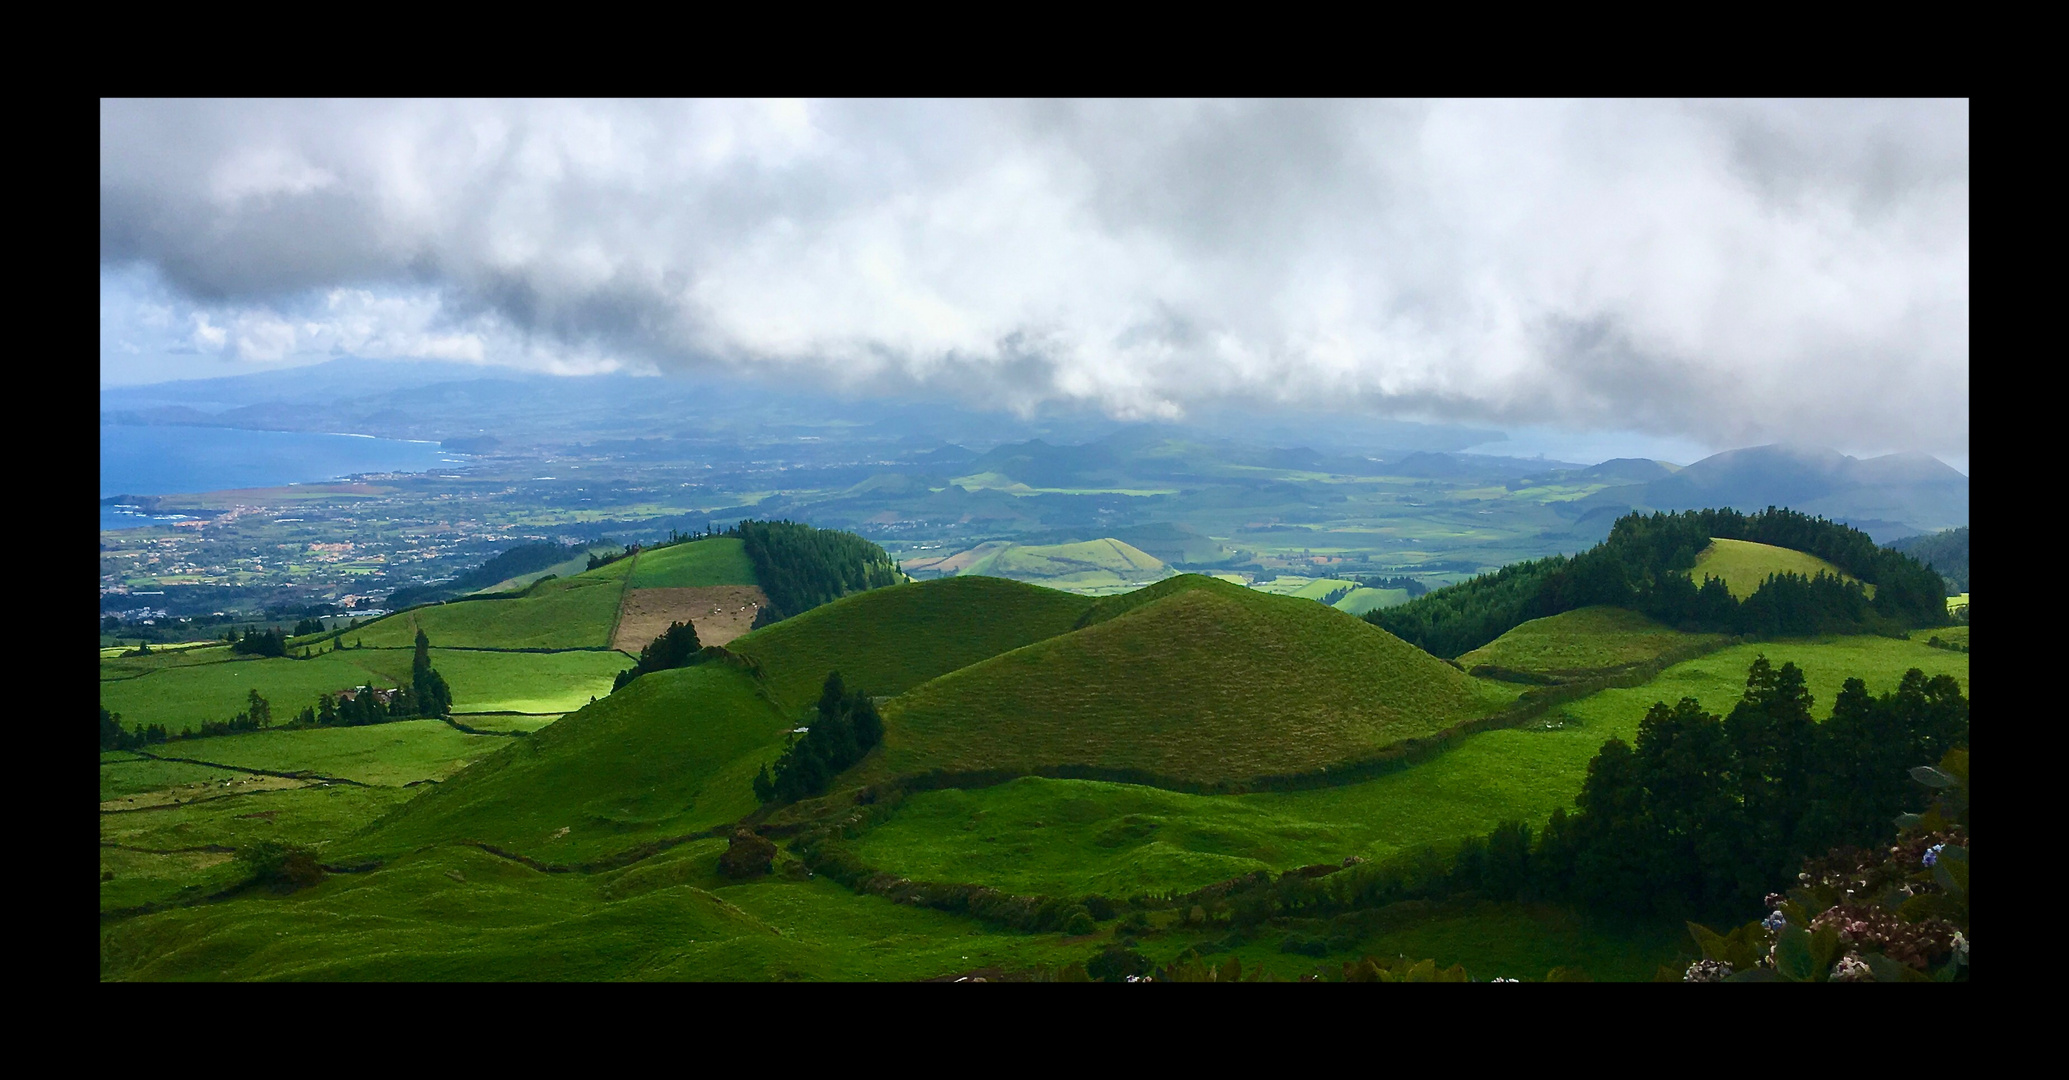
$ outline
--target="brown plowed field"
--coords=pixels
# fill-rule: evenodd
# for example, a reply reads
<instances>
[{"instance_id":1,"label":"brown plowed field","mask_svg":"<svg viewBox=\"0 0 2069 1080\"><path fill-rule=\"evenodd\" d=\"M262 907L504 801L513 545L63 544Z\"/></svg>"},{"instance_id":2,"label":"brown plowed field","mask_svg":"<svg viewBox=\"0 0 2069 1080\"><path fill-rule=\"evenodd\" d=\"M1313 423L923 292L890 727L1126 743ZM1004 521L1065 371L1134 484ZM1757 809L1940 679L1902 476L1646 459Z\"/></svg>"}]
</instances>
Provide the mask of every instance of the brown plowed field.
<instances>
[{"instance_id":1,"label":"brown plowed field","mask_svg":"<svg viewBox=\"0 0 2069 1080\"><path fill-rule=\"evenodd\" d=\"M695 627L701 645L722 645L749 631L759 607L768 603L765 594L756 586L711 586L707 587L630 589L625 592L613 647L636 654L675 621L688 621Z\"/></svg>"}]
</instances>

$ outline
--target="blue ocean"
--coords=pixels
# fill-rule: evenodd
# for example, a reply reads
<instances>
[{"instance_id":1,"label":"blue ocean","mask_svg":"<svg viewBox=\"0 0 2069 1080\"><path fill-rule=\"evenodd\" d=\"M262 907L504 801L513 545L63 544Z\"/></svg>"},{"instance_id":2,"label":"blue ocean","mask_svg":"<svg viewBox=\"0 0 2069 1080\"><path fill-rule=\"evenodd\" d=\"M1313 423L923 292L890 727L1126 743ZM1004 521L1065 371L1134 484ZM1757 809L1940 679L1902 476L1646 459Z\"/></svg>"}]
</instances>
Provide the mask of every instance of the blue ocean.
<instances>
[{"instance_id":1,"label":"blue ocean","mask_svg":"<svg viewBox=\"0 0 2069 1080\"><path fill-rule=\"evenodd\" d=\"M464 463L465 458L440 449L438 443L382 439L343 434L319 434L204 427L101 425L100 432L100 497L189 493L321 482L365 472L421 472ZM148 516L102 504L100 528L106 530L165 523L175 519Z\"/></svg>"}]
</instances>

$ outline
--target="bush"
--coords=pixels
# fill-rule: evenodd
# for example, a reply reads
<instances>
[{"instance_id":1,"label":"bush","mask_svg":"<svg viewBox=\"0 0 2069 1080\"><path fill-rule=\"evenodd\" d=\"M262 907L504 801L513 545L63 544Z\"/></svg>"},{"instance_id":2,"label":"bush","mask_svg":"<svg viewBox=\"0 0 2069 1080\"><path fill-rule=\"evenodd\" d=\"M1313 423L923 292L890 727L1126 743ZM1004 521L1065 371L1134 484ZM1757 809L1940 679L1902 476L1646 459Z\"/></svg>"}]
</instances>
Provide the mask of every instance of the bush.
<instances>
[{"instance_id":1,"label":"bush","mask_svg":"<svg viewBox=\"0 0 2069 1080\"><path fill-rule=\"evenodd\" d=\"M1113 944L1105 947L1085 965L1086 974L1094 980L1115 983L1122 982L1130 976L1138 976L1148 973L1151 967L1149 961L1140 953L1123 945Z\"/></svg>"},{"instance_id":2,"label":"bush","mask_svg":"<svg viewBox=\"0 0 2069 1080\"><path fill-rule=\"evenodd\" d=\"M726 876L738 879L768 874L777 853L776 845L744 827L735 831L726 851L719 860L719 868Z\"/></svg>"},{"instance_id":3,"label":"bush","mask_svg":"<svg viewBox=\"0 0 2069 1080\"><path fill-rule=\"evenodd\" d=\"M1064 927L1064 933L1071 936L1079 936L1095 932L1096 926L1090 913L1081 909L1070 916Z\"/></svg>"},{"instance_id":4,"label":"bush","mask_svg":"<svg viewBox=\"0 0 2069 1080\"><path fill-rule=\"evenodd\" d=\"M1280 953L1304 955L1312 957L1326 956L1329 951L1328 943L1322 939L1296 932L1290 934L1281 942Z\"/></svg>"},{"instance_id":5,"label":"bush","mask_svg":"<svg viewBox=\"0 0 2069 1080\"><path fill-rule=\"evenodd\" d=\"M290 891L318 883L326 876L313 852L305 848L271 841L262 841L237 851L235 859L246 871L252 883L270 886L281 891Z\"/></svg>"},{"instance_id":6,"label":"bush","mask_svg":"<svg viewBox=\"0 0 2069 1080\"><path fill-rule=\"evenodd\" d=\"M1114 918L1117 913L1117 908L1113 901L1103 895L1093 894L1083 898L1082 903L1093 919L1100 921L1106 921Z\"/></svg>"}]
</instances>

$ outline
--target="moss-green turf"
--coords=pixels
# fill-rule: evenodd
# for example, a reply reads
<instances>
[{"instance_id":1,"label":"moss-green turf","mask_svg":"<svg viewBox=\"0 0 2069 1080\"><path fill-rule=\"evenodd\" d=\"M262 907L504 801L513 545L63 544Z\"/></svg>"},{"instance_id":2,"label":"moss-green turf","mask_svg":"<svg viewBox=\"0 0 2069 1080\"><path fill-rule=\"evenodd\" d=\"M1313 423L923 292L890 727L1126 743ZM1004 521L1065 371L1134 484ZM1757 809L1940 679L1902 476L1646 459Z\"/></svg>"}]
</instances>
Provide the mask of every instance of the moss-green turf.
<instances>
[{"instance_id":1,"label":"moss-green turf","mask_svg":"<svg viewBox=\"0 0 2069 1080\"><path fill-rule=\"evenodd\" d=\"M1180 784L1232 784L1270 776L1311 773L1369 759L1402 740L1429 735L1497 708L1514 693L1487 689L1444 663L1361 620L1310 601L1274 596L1201 578L1203 582L1095 625L962 668L904 694L885 706L885 743L860 766L866 779L997 770L1024 772L1075 766L1128 771Z\"/></svg>"},{"instance_id":2,"label":"moss-green turf","mask_svg":"<svg viewBox=\"0 0 2069 1080\"><path fill-rule=\"evenodd\" d=\"M627 587L635 589L723 586L727 585L754 586L760 583L740 538L719 536L641 552L637 555Z\"/></svg>"},{"instance_id":3,"label":"moss-green turf","mask_svg":"<svg viewBox=\"0 0 2069 1080\"><path fill-rule=\"evenodd\" d=\"M978 661L1069 631L1093 602L1088 598L1001 578L969 576L910 583L854 594L733 640L727 648L762 663L772 695L795 712L815 704L828 671L840 671L847 686L878 696L889 696Z\"/></svg>"},{"instance_id":4,"label":"moss-green turf","mask_svg":"<svg viewBox=\"0 0 2069 1080\"><path fill-rule=\"evenodd\" d=\"M1459 664L1469 670L1484 665L1543 675L1578 675L1652 660L1678 649L1720 644L1729 639L1723 635L1682 633L1634 611L1598 605L1525 622L1490 643L1458 657Z\"/></svg>"}]
</instances>

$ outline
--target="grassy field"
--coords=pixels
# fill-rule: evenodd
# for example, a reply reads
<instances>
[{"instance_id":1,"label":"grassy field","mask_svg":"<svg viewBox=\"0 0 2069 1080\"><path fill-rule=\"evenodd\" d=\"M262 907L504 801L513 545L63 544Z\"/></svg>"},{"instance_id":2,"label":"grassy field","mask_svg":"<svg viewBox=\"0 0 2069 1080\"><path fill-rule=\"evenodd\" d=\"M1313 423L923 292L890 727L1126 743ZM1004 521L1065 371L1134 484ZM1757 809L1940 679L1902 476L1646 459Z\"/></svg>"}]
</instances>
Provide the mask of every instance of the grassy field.
<instances>
[{"instance_id":1,"label":"grassy field","mask_svg":"<svg viewBox=\"0 0 2069 1080\"><path fill-rule=\"evenodd\" d=\"M1577 675L1649 661L1678 648L1723 643L1725 635L1684 634L1641 614L1620 608L1597 605L1525 622L1486 645L1460 656L1457 661L1469 671L1483 665L1548 676Z\"/></svg>"},{"instance_id":2,"label":"grassy field","mask_svg":"<svg viewBox=\"0 0 2069 1080\"><path fill-rule=\"evenodd\" d=\"M335 785L234 795L162 809L101 814L101 910L105 912L195 899L229 887L241 879L230 852L210 849L235 848L266 840L303 845L322 853L338 838L350 834L413 796L416 791L384 787L368 788Z\"/></svg>"},{"instance_id":3,"label":"grassy field","mask_svg":"<svg viewBox=\"0 0 2069 1080\"><path fill-rule=\"evenodd\" d=\"M1272 775L1306 773L1363 760L1406 738L1429 735L1502 704L1465 675L1377 628L1313 602L1269 595L1202 578L1200 583L1095 625L952 672L897 698L885 707L886 741L860 768L870 778L982 770L1030 771L1066 765L1137 771L1177 782L1226 785Z\"/></svg>"},{"instance_id":4,"label":"grassy field","mask_svg":"<svg viewBox=\"0 0 2069 1080\"><path fill-rule=\"evenodd\" d=\"M432 664L453 690L455 714L503 712L551 714L570 712L610 692L614 676L632 663L626 655L615 652L506 653L432 649ZM410 679L414 650L366 650L339 653L399 684Z\"/></svg>"},{"instance_id":5,"label":"grassy field","mask_svg":"<svg viewBox=\"0 0 2069 1080\"><path fill-rule=\"evenodd\" d=\"M1349 614L1361 616L1371 611L1407 603L1410 597L1406 589L1377 589L1360 587L1335 602L1333 606Z\"/></svg>"},{"instance_id":6,"label":"grassy field","mask_svg":"<svg viewBox=\"0 0 2069 1080\"><path fill-rule=\"evenodd\" d=\"M1964 592L1947 599L1947 609L1950 614L1954 612L1959 608L1969 606L1969 593Z\"/></svg>"},{"instance_id":7,"label":"grassy field","mask_svg":"<svg viewBox=\"0 0 2069 1080\"><path fill-rule=\"evenodd\" d=\"M161 761L126 752L103 752L100 762L100 800L104 802L124 796L156 791L175 786L217 782L247 775L239 771L186 763Z\"/></svg>"},{"instance_id":8,"label":"grassy field","mask_svg":"<svg viewBox=\"0 0 2069 1080\"><path fill-rule=\"evenodd\" d=\"M971 576L936 579L857 593L733 640L727 647L762 663L773 695L794 712L815 704L828 671L839 670L848 686L879 696L893 695L966 665L1069 631L1094 601L1084 597L1000 578Z\"/></svg>"},{"instance_id":9,"label":"grassy field","mask_svg":"<svg viewBox=\"0 0 2069 1080\"><path fill-rule=\"evenodd\" d=\"M1892 638L1848 637L1737 646L1671 667L1643 687L1606 690L1566 705L1527 728L1487 731L1459 739L1451 750L1398 772L1340 787L1227 796L1197 796L1128 785L1028 778L974 791L944 790L913 795L892 818L857 841L866 862L916 880L976 881L1023 893L1141 892L1191 888L1255 869L1283 870L1351 855L1381 859L1426 844L1447 845L1511 819L1540 825L1556 807L1570 807L1592 756L1611 735L1631 740L1646 709L1655 701L1695 697L1713 712L1726 712L1742 692L1746 670L1756 654L1802 666L1820 718L1828 715L1841 681L1859 675L1874 693L1889 692L1910 666L1967 682L1967 656Z\"/></svg>"},{"instance_id":10,"label":"grassy field","mask_svg":"<svg viewBox=\"0 0 2069 1080\"><path fill-rule=\"evenodd\" d=\"M417 781L444 779L510 741L501 737L466 734L438 720L408 720L361 727L268 731L175 742L150 749L155 754L187 758L238 769L260 769L284 772L310 772L376 786L400 787Z\"/></svg>"},{"instance_id":11,"label":"grassy field","mask_svg":"<svg viewBox=\"0 0 2069 1080\"><path fill-rule=\"evenodd\" d=\"M100 661L100 677L102 681L123 679L173 669L251 659L232 652L228 646L218 643L160 650L155 647L150 655L141 657L124 657L119 654L128 650L102 650Z\"/></svg>"},{"instance_id":12,"label":"grassy field","mask_svg":"<svg viewBox=\"0 0 2069 1080\"><path fill-rule=\"evenodd\" d=\"M220 663L166 668L141 677L100 683L100 706L121 714L125 725L161 723L175 735L186 729L199 730L203 721L226 721L247 707L248 692L256 688L273 706L276 722L286 722L298 708L315 703L318 695L367 684L396 685L395 679L378 675L355 661L355 657L373 655L370 651L347 651L304 660L242 656ZM401 653L404 675L408 672L409 653Z\"/></svg>"},{"instance_id":13,"label":"grassy field","mask_svg":"<svg viewBox=\"0 0 2069 1080\"><path fill-rule=\"evenodd\" d=\"M140 678L101 682L101 705L122 714L125 725L160 723L176 734L185 729L199 730L203 720L226 720L246 708L249 691L255 689L272 704L276 722L286 722L298 709L315 704L318 695L366 684L395 687L410 680L413 650L365 648L326 653L308 660L240 657L209 665L164 668ZM631 661L617 652L504 653L433 649L433 664L452 688L456 713L491 712L565 713L609 693L614 675Z\"/></svg>"},{"instance_id":14,"label":"grassy field","mask_svg":"<svg viewBox=\"0 0 2069 1080\"><path fill-rule=\"evenodd\" d=\"M1811 554L1774 546L1730 539L1716 538L1699 555L1690 576L1699 583L1706 577L1717 577L1723 579L1732 595L1742 601L1753 594L1768 576L1786 572L1809 577L1822 573L1850 580L1855 580L1830 563ZM1871 599L1874 587L1867 586Z\"/></svg>"},{"instance_id":15,"label":"grassy field","mask_svg":"<svg viewBox=\"0 0 2069 1080\"><path fill-rule=\"evenodd\" d=\"M345 633L344 640L381 648L412 648L418 626L422 628L434 646L513 649L530 648L557 649L604 648L609 642L621 592L634 560L624 559L575 577L541 582L522 598L468 601L427 606L390 616Z\"/></svg>"},{"instance_id":16,"label":"grassy field","mask_svg":"<svg viewBox=\"0 0 2069 1080\"><path fill-rule=\"evenodd\" d=\"M235 900L149 915L104 928L101 940L102 979L553 980L634 979L764 981L915 980L983 969L1053 966L1088 959L1095 946L1057 936L997 933L965 919L852 894L828 882L775 879L735 885L713 874L717 844L687 845L614 875L545 874L474 849L452 846L410 854L376 873L338 876L288 897L256 892Z\"/></svg>"},{"instance_id":17,"label":"grassy field","mask_svg":"<svg viewBox=\"0 0 2069 1080\"><path fill-rule=\"evenodd\" d=\"M792 722L764 698L750 675L721 663L648 674L621 690L522 739L480 736L496 749L472 769L436 787L352 843L355 849L386 857L426 844L461 839L485 841L547 861L572 862L599 859L651 840L694 832L738 819L757 808L750 784L757 769L777 755Z\"/></svg>"},{"instance_id":18,"label":"grassy field","mask_svg":"<svg viewBox=\"0 0 2069 1080\"><path fill-rule=\"evenodd\" d=\"M1126 589L1170 574L1163 562L1124 542L1108 538L1078 543L1050 545L1008 545L988 551L960 572L964 574L998 576L1034 582L1058 589L1099 590Z\"/></svg>"},{"instance_id":19,"label":"grassy field","mask_svg":"<svg viewBox=\"0 0 2069 1080\"><path fill-rule=\"evenodd\" d=\"M1912 631L1909 636L1912 641L1926 642L1936 637L1944 642L1965 648L1969 647L1969 627L1965 625L1920 629Z\"/></svg>"},{"instance_id":20,"label":"grassy field","mask_svg":"<svg viewBox=\"0 0 2069 1080\"><path fill-rule=\"evenodd\" d=\"M755 586L759 584L743 541L737 538L719 536L643 552L637 555L627 587L632 589L701 587L725 585Z\"/></svg>"}]
</instances>

